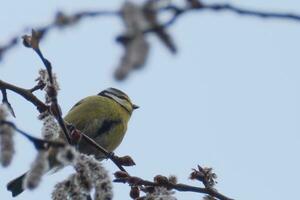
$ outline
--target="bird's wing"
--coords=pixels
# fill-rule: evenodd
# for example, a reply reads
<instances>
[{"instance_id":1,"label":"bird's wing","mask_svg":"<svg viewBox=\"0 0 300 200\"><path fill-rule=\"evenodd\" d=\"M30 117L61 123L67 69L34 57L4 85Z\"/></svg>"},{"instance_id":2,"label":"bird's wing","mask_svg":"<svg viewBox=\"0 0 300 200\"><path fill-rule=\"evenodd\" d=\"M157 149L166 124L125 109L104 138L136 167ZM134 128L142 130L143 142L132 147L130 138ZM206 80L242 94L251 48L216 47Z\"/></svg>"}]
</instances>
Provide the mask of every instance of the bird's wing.
<instances>
[{"instance_id":1,"label":"bird's wing","mask_svg":"<svg viewBox=\"0 0 300 200\"><path fill-rule=\"evenodd\" d=\"M74 105L70 110L69 112L70 112L75 108L81 104L84 100L83 98L82 100L81 100Z\"/></svg>"}]
</instances>

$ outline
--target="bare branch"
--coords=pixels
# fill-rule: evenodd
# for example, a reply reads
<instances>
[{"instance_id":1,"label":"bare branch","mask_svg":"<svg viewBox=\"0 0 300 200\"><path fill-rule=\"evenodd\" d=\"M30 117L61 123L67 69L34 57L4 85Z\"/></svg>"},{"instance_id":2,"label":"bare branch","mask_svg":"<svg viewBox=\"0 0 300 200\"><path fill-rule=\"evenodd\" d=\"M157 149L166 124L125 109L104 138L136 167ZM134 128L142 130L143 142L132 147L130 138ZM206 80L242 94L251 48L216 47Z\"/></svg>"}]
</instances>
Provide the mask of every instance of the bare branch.
<instances>
[{"instance_id":1,"label":"bare branch","mask_svg":"<svg viewBox=\"0 0 300 200\"><path fill-rule=\"evenodd\" d=\"M255 17L262 18L275 19L292 20L298 22L300 22L300 15L296 14L288 13L283 13L271 12L254 10L241 8L237 6L230 4L223 4L219 3L211 4L205 4L200 1L195 0L186 7L185 8L181 8L173 4L167 6L159 9L158 12L170 11L174 14L173 15L168 21L158 26L153 27L147 30L145 30L145 33L150 33L158 30L162 28L166 28L172 25L176 22L178 18L184 14L188 13L192 11L202 11L207 10L215 12L227 11L235 13L239 15L242 15ZM197 2L199 3L194 3Z\"/></svg>"},{"instance_id":2,"label":"bare branch","mask_svg":"<svg viewBox=\"0 0 300 200\"><path fill-rule=\"evenodd\" d=\"M39 42L41 38L42 34L41 33L34 30L32 30L32 34L29 36L27 35L23 36L23 44L27 47L32 48L37 54L43 63L48 73L50 85L46 89L47 94L50 99L51 103L50 110L52 113L56 118L69 144L72 144L72 140L71 140L69 132L63 119L62 116L61 110L58 103L57 96L57 87L54 83L52 71L52 66L50 62L43 56L42 52L39 47Z\"/></svg>"},{"instance_id":3,"label":"bare branch","mask_svg":"<svg viewBox=\"0 0 300 200\"><path fill-rule=\"evenodd\" d=\"M48 106L46 105L41 101L34 95L29 91L31 90L24 89L3 81L1 79L0 82L0 89L5 89L10 90L18 94L30 102L37 108L40 113L45 111L48 110Z\"/></svg>"},{"instance_id":4,"label":"bare branch","mask_svg":"<svg viewBox=\"0 0 300 200\"><path fill-rule=\"evenodd\" d=\"M59 11L55 16L52 22L47 25L40 27L36 28L37 32L41 33L41 38L45 37L51 30L58 28L63 28L71 26L77 24L83 19L88 18L92 18L108 16L118 16L120 15L119 11L99 10L97 11L80 11L70 15L67 15L62 12ZM4 55L8 50L9 50L14 47L18 44L18 40L23 33L23 31L22 30L22 34L16 34L18 35L12 37L7 44L0 46L0 62Z\"/></svg>"},{"instance_id":5,"label":"bare branch","mask_svg":"<svg viewBox=\"0 0 300 200\"><path fill-rule=\"evenodd\" d=\"M209 5L205 5L201 8L198 9L205 9L214 11L218 12L219 11L228 11L241 15L245 15L262 18L277 19L289 20L293 20L297 22L300 22L300 15L296 14L288 13L282 13L272 12L260 11L248 9L241 8L230 4L213 4Z\"/></svg>"},{"instance_id":6,"label":"bare branch","mask_svg":"<svg viewBox=\"0 0 300 200\"><path fill-rule=\"evenodd\" d=\"M181 8L173 4L167 6L159 9L155 12L161 12L170 11L174 13L170 20L162 24L157 24L153 27L144 30L144 33L157 33L170 26L176 22L178 18L184 14L189 13L192 11L204 11L206 10L214 12L228 11L242 16L242 15L262 18L275 19L291 20L296 22L300 22L300 14L287 13L271 12L263 11L241 8L237 6L230 4L226 3L222 3L206 4L201 1L197 0L187 0L187 7ZM68 27L79 23L82 19L89 18L95 18L107 16L108 17L122 17L121 11L116 10L108 11L102 10L97 11L80 11L70 15L67 15L62 12L58 12L51 23L45 26L36 28L37 32L41 33L41 38L44 38L48 32L52 30L52 29ZM12 37L6 45L0 46L0 60L8 50L15 46L18 42L19 35Z\"/></svg>"},{"instance_id":7,"label":"bare branch","mask_svg":"<svg viewBox=\"0 0 300 200\"><path fill-rule=\"evenodd\" d=\"M16 45L18 41L18 37L16 36L12 38L7 44L0 46L0 61L2 60L4 53L5 53L9 50L15 46L16 46Z\"/></svg>"},{"instance_id":8,"label":"bare branch","mask_svg":"<svg viewBox=\"0 0 300 200\"><path fill-rule=\"evenodd\" d=\"M160 175L155 176L153 181L146 180L138 177L132 176L131 176L127 173L121 172L117 172L114 174L116 178L114 182L126 183L130 185L131 186L137 186L141 187L142 185L142 190L146 191L149 190L153 190L153 187L163 187L168 189L169 190L173 189L178 191L185 192L193 192L206 194L212 196L221 200L234 200L231 198L227 197L224 195L220 193L215 189L211 187L197 187L179 183L173 183L171 180L164 176Z\"/></svg>"}]
</instances>

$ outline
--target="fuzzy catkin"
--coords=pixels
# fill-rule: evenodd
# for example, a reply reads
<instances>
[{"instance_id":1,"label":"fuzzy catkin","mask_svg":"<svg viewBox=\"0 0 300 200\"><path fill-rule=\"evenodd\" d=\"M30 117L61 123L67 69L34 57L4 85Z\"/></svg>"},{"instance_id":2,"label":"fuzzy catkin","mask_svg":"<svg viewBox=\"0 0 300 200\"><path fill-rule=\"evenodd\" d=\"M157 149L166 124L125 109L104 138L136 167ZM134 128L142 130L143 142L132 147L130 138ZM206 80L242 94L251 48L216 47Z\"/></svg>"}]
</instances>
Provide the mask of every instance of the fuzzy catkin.
<instances>
[{"instance_id":1,"label":"fuzzy catkin","mask_svg":"<svg viewBox=\"0 0 300 200\"><path fill-rule=\"evenodd\" d=\"M218 200L212 196L208 195L205 195L203 198L203 200Z\"/></svg>"},{"instance_id":2,"label":"fuzzy catkin","mask_svg":"<svg viewBox=\"0 0 300 200\"><path fill-rule=\"evenodd\" d=\"M88 159L88 165L91 172L93 172L92 180L95 187L94 200L101 200L106 199L104 200L109 200L113 198L112 185L112 183L107 171L102 165L102 164L93 157L90 157L84 156L85 158L83 159Z\"/></svg>"},{"instance_id":3,"label":"fuzzy catkin","mask_svg":"<svg viewBox=\"0 0 300 200\"><path fill-rule=\"evenodd\" d=\"M105 179L101 180L96 183L94 196L94 200L109 200L113 199L112 186L111 181L108 179Z\"/></svg>"},{"instance_id":4,"label":"fuzzy catkin","mask_svg":"<svg viewBox=\"0 0 300 200\"><path fill-rule=\"evenodd\" d=\"M58 138L59 137L59 133L60 129L58 124L57 124L56 120L53 116L48 113L44 113L39 116L39 117L43 122L42 131L41 129L42 136L44 139L49 140L54 140Z\"/></svg>"},{"instance_id":5,"label":"fuzzy catkin","mask_svg":"<svg viewBox=\"0 0 300 200\"><path fill-rule=\"evenodd\" d=\"M5 167L9 166L12 160L14 153L15 153L14 144L13 138L14 132L13 128L10 126L5 124L0 126L0 161L2 166Z\"/></svg>"},{"instance_id":6,"label":"fuzzy catkin","mask_svg":"<svg viewBox=\"0 0 300 200\"><path fill-rule=\"evenodd\" d=\"M50 87L54 89L56 91L57 91L61 88L59 88L59 83L58 85L56 74L53 73L52 76L53 83L50 82L49 76L47 70L43 69L40 69L39 73L39 77L36 79L41 82L45 85L44 90L45 91L46 91L45 99L47 104L49 104L51 102L51 98L48 94L47 92Z\"/></svg>"},{"instance_id":7,"label":"fuzzy catkin","mask_svg":"<svg viewBox=\"0 0 300 200\"><path fill-rule=\"evenodd\" d=\"M44 150L40 150L34 162L32 163L31 168L27 173L25 178L23 182L23 187L26 188L31 189L31 190L36 188L39 184L45 172L47 172L49 168L48 156L48 152Z\"/></svg>"},{"instance_id":8,"label":"fuzzy catkin","mask_svg":"<svg viewBox=\"0 0 300 200\"><path fill-rule=\"evenodd\" d=\"M67 199L72 199L79 200L83 199L86 200L88 195L89 195L93 188L95 189L94 200L111 200L113 196L112 189L112 183L108 174L104 167L102 167L101 163L94 158L93 156L89 156L84 154L77 154L74 161L70 163L75 167L76 173L69 176L67 180L57 184L52 194L52 200Z\"/></svg>"},{"instance_id":9,"label":"fuzzy catkin","mask_svg":"<svg viewBox=\"0 0 300 200\"><path fill-rule=\"evenodd\" d=\"M66 166L67 165L73 164L74 165L76 161L77 157L79 154L72 145L68 145L63 148L62 147L58 153L57 153L56 157L57 161L59 161L62 165Z\"/></svg>"},{"instance_id":10,"label":"fuzzy catkin","mask_svg":"<svg viewBox=\"0 0 300 200\"><path fill-rule=\"evenodd\" d=\"M14 133L14 130L10 125L6 124L0 124L0 162L3 167L5 167L9 166L12 160L13 156L15 152L14 145L13 137ZM6 119L8 116L8 108L6 104L5 103L0 105L0 122L3 120L7 120Z\"/></svg>"},{"instance_id":11,"label":"fuzzy catkin","mask_svg":"<svg viewBox=\"0 0 300 200\"><path fill-rule=\"evenodd\" d=\"M172 195L176 192L168 190L164 187L155 187L154 190L155 191L151 193L147 193L144 199L145 200L177 200L177 198Z\"/></svg>"},{"instance_id":12,"label":"fuzzy catkin","mask_svg":"<svg viewBox=\"0 0 300 200\"><path fill-rule=\"evenodd\" d=\"M8 107L6 103L4 103L0 105L0 121L3 120L5 120L7 118L8 114Z\"/></svg>"},{"instance_id":13,"label":"fuzzy catkin","mask_svg":"<svg viewBox=\"0 0 300 200\"><path fill-rule=\"evenodd\" d=\"M112 199L113 195L112 188L112 184L109 176L107 170L103 167L101 163L94 158L93 156L88 156L83 154L82 153L78 159L77 168L80 164L82 166L86 166L89 170L89 172L87 172L88 176L86 177L90 176L90 181L94 187L95 189L94 199L97 200L104 200L102 199L108 200ZM76 164L75 167L76 169Z\"/></svg>"},{"instance_id":14,"label":"fuzzy catkin","mask_svg":"<svg viewBox=\"0 0 300 200\"><path fill-rule=\"evenodd\" d=\"M39 76L37 80L42 82L46 86L45 89L50 86L51 86L51 85L48 74L47 70L43 69L40 69L39 72ZM60 88L58 83L57 80L56 74L52 74L53 83L52 86L56 89L54 90L59 90Z\"/></svg>"},{"instance_id":15,"label":"fuzzy catkin","mask_svg":"<svg viewBox=\"0 0 300 200\"><path fill-rule=\"evenodd\" d=\"M70 185L70 181L68 178L67 180L57 183L54 187L54 191L52 193L52 200L57 200L68 199L68 192Z\"/></svg>"},{"instance_id":16,"label":"fuzzy catkin","mask_svg":"<svg viewBox=\"0 0 300 200\"><path fill-rule=\"evenodd\" d=\"M144 36L143 32L149 24L148 23L145 18L141 7L131 2L127 1L122 5L122 18L126 27L126 31L124 35L131 38L121 43L124 45L124 55L123 55L115 73L115 77L120 80L125 78L131 70L136 69L142 67L145 63L149 54L150 47L149 43Z\"/></svg>"},{"instance_id":17,"label":"fuzzy catkin","mask_svg":"<svg viewBox=\"0 0 300 200\"><path fill-rule=\"evenodd\" d=\"M70 199L75 200L86 200L87 193L84 191L83 190L82 185L80 183L80 176L79 178L78 174L73 175L75 176L71 176L69 180L70 180L69 195Z\"/></svg>"}]
</instances>

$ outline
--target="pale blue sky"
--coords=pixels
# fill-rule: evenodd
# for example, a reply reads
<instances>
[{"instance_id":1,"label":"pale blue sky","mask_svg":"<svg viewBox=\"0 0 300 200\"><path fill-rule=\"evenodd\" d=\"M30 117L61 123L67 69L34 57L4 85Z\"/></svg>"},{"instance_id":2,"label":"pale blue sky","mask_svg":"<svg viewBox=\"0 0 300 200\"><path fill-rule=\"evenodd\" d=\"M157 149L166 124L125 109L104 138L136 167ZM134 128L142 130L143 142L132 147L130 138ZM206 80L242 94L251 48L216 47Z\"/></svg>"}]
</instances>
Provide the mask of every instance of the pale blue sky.
<instances>
[{"instance_id":1,"label":"pale blue sky","mask_svg":"<svg viewBox=\"0 0 300 200\"><path fill-rule=\"evenodd\" d=\"M68 111L72 105L85 96L95 94L110 86L117 87L127 92L135 103L141 107L132 117L126 137L117 151L118 155L131 155L138 165L127 169L131 174L150 179L157 174L176 174L180 182L198 185L187 179L191 169L197 165L212 166L219 177L217 188L223 193L235 199L247 200L270 199L274 200L294 199L299 188L300 116L300 73L299 64L300 40L300 22L281 20L265 20L252 17L240 16L227 12L216 13L207 11L199 13L192 13L182 17L170 29L179 49L178 55L173 56L164 48L155 37L150 36L151 50L147 65L143 70L134 73L124 82L113 81L112 74L122 53L122 48L114 42L114 38L123 30L119 18L85 19L78 25L62 30L53 30L42 43L41 47L46 57L51 61L58 76L61 87L59 98L64 114ZM70 13L86 9L117 8L124 1L42 1L34 0L20 1L12 0L3 2L0 8L0 44L27 27L45 24L51 20L57 10L63 10ZM20 45L6 55L0 66L0 78L24 87L33 86L39 68L43 67L40 61L34 53ZM7 200L12 199L4 186L8 181L27 170L36 154L31 144L19 135L15 137L17 153L10 168L0 168L0 198ZM19 97L9 92L9 97L17 116L16 122L19 127L39 137L41 125L34 108ZM292 11L300 14L300 2L295 0L278 1L272 0L237 1L231 1L237 5L271 11ZM40 187L32 192L26 192L17 198L18 200L37 199L49 199L55 183L67 177L72 170L65 169L57 174L50 176L45 176ZM115 200L128 199L129 186L121 184L114 184ZM200 199L201 195L192 193L177 193L178 199ZM105 164L111 173L118 169L107 160Z\"/></svg>"}]
</instances>

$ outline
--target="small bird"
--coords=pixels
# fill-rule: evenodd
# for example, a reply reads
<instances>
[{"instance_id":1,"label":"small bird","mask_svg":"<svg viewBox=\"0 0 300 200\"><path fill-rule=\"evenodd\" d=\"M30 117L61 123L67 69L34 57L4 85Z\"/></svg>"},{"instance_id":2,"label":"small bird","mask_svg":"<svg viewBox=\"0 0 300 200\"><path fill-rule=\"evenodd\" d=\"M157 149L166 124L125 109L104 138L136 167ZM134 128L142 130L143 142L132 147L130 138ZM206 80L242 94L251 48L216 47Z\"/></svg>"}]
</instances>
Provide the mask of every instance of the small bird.
<instances>
[{"instance_id":1,"label":"small bird","mask_svg":"<svg viewBox=\"0 0 300 200\"><path fill-rule=\"evenodd\" d=\"M133 111L139 107L131 102L130 98L123 92L114 88L109 88L104 90L97 95L87 97L75 104L64 118L67 123L73 126L77 129L83 132L95 141L109 152L114 151L121 143L127 129L127 124ZM104 159L104 155L82 139L77 146L79 152L89 155L94 155L96 159L100 160ZM26 175L26 173L11 181L7 185L7 189L12 192L12 196L15 197L24 191L23 185L23 181ZM57 162L53 153L49 152L49 160L50 170L56 168L60 168L59 162ZM60 133L60 138L64 138L63 133Z\"/></svg>"}]
</instances>

